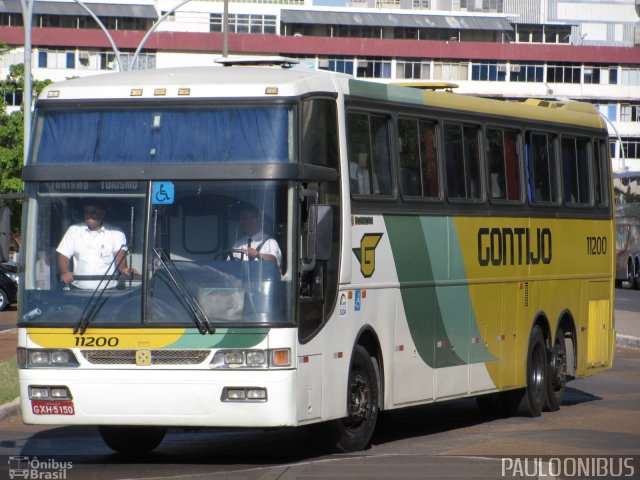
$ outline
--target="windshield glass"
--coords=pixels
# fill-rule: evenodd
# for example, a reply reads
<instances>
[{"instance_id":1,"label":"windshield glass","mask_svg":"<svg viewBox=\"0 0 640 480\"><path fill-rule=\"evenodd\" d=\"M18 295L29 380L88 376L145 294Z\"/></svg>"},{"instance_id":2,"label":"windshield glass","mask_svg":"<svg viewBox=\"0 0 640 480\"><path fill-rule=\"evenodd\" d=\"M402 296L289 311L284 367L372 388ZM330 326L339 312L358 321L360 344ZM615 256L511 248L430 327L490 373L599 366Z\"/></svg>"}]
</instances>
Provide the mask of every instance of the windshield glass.
<instances>
[{"instance_id":1,"label":"windshield glass","mask_svg":"<svg viewBox=\"0 0 640 480\"><path fill-rule=\"evenodd\" d=\"M200 326L203 320L213 325L284 323L291 321L292 233L290 228L295 195L292 184L285 182L176 181L150 182L47 182L26 185L24 261L25 271L20 316L22 322L55 326L69 325L82 330L88 326L132 326L151 325Z\"/></svg>"},{"instance_id":2,"label":"windshield glass","mask_svg":"<svg viewBox=\"0 0 640 480\"><path fill-rule=\"evenodd\" d=\"M233 105L228 107L180 109L161 108L155 109L144 108L128 109L123 108L58 110L39 109L35 125L33 162L42 164L77 163L194 163L205 162L228 163L284 163L294 161L294 107L286 105L244 106Z\"/></svg>"}]
</instances>

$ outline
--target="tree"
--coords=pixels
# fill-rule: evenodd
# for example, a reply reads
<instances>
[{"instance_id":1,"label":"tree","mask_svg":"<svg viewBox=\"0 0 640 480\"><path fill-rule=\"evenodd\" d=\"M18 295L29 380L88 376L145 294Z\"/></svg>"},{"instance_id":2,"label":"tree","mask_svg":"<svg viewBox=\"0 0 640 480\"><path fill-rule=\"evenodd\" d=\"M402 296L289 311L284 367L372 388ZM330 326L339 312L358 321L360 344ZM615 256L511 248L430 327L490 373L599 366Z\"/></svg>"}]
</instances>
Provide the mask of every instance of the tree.
<instances>
[{"instance_id":1,"label":"tree","mask_svg":"<svg viewBox=\"0 0 640 480\"><path fill-rule=\"evenodd\" d=\"M0 195L23 192L23 186L21 175L24 153L23 149L24 133L23 125L24 119L24 112L22 108L18 111L7 113L6 108L6 98L17 98L24 89L24 64L10 65L10 71L6 78L0 82L0 89L2 93L0 115ZM12 232L19 232L22 201L12 201L8 203L12 211L11 217ZM43 88L51 82L50 80L41 81L33 80L33 86L34 96L39 95ZM5 50L0 44L0 53Z\"/></svg>"}]
</instances>

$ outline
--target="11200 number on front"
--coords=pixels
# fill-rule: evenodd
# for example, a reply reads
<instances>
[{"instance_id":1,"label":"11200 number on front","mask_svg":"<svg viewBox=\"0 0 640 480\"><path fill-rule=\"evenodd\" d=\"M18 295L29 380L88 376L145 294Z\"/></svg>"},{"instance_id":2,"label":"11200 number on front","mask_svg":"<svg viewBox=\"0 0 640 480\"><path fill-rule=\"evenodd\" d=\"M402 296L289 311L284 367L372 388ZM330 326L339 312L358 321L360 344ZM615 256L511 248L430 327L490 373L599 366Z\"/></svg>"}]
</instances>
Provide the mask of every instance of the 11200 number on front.
<instances>
[{"instance_id":1,"label":"11200 number on front","mask_svg":"<svg viewBox=\"0 0 640 480\"><path fill-rule=\"evenodd\" d=\"M605 255L607 252L607 237L591 236L587 237L587 255Z\"/></svg>"},{"instance_id":2,"label":"11200 number on front","mask_svg":"<svg viewBox=\"0 0 640 480\"><path fill-rule=\"evenodd\" d=\"M75 336L75 347L116 347L119 343L119 339L116 337L104 337L82 336Z\"/></svg>"}]
</instances>

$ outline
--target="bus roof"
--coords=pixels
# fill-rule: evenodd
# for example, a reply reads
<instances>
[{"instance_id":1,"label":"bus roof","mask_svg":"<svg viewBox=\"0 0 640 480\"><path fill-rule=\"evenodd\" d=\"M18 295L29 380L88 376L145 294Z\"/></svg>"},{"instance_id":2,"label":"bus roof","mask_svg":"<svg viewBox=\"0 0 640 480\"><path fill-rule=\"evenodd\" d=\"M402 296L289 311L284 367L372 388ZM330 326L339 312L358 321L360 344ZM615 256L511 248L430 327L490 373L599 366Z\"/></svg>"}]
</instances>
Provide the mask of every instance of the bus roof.
<instances>
[{"instance_id":1,"label":"bus roof","mask_svg":"<svg viewBox=\"0 0 640 480\"><path fill-rule=\"evenodd\" d=\"M49 85L40 95L40 100L110 100L178 98L263 98L292 97L319 92L338 93L375 100L433 106L442 109L477 113L481 115L531 119L536 121L569 124L606 131L606 124L592 105L573 101L559 102L531 99L521 102L509 102L447 92L418 89L359 80L344 74L306 68L285 68L281 65L267 66L238 66L193 67L119 72L74 79Z\"/></svg>"}]
</instances>

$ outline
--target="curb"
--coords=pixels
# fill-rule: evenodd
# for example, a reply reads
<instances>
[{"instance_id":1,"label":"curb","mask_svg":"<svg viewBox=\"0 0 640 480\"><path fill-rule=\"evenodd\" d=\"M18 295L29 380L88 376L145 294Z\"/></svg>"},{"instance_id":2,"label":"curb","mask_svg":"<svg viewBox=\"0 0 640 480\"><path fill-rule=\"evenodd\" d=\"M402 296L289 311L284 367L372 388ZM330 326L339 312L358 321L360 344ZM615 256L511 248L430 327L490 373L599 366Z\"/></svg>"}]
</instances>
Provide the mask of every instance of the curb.
<instances>
[{"instance_id":1,"label":"curb","mask_svg":"<svg viewBox=\"0 0 640 480\"><path fill-rule=\"evenodd\" d=\"M628 335L616 334L616 344L622 346L634 348L640 348L640 338L638 337Z\"/></svg>"},{"instance_id":2,"label":"curb","mask_svg":"<svg viewBox=\"0 0 640 480\"><path fill-rule=\"evenodd\" d=\"M18 397L12 401L4 404L0 406L0 421L20 413L20 398Z\"/></svg>"}]
</instances>

